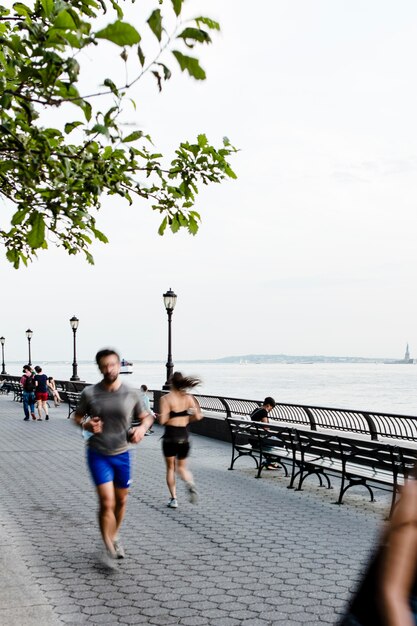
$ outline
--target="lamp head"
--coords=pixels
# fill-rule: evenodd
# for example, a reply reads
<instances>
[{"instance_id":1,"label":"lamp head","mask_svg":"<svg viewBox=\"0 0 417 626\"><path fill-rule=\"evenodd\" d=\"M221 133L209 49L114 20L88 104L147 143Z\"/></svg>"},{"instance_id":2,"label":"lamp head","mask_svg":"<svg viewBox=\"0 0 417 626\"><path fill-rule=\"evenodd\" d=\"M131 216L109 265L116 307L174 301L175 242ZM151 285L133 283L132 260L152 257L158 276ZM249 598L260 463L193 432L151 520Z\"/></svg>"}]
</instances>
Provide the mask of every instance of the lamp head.
<instances>
[{"instance_id":1,"label":"lamp head","mask_svg":"<svg viewBox=\"0 0 417 626\"><path fill-rule=\"evenodd\" d=\"M75 330L78 328L79 323L79 319L75 316L74 316L69 320L72 329Z\"/></svg>"},{"instance_id":2,"label":"lamp head","mask_svg":"<svg viewBox=\"0 0 417 626\"><path fill-rule=\"evenodd\" d=\"M167 292L163 294L164 305L167 311L173 311L175 307L177 298L177 295L173 292L171 288L167 291Z\"/></svg>"}]
</instances>

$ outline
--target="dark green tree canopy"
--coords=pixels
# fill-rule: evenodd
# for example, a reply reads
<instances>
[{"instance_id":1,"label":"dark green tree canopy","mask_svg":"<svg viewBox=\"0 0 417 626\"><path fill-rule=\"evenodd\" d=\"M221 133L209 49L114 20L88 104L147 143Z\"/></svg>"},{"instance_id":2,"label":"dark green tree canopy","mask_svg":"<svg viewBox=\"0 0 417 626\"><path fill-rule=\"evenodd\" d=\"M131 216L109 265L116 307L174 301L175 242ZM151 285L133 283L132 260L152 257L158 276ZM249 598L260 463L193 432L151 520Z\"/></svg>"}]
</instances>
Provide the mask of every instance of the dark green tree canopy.
<instances>
[{"instance_id":1,"label":"dark green tree canopy","mask_svg":"<svg viewBox=\"0 0 417 626\"><path fill-rule=\"evenodd\" d=\"M161 214L160 235L168 227L174 232L185 227L192 235L197 232L201 216L193 209L199 185L236 177L227 158L236 150L225 137L219 148L212 147L203 133L192 142L184 141L167 160L155 149L149 134L140 130L124 132L120 119L123 105L129 98L129 89L147 73L153 74L159 91L171 76L172 63L195 79L204 80L206 76L193 49L211 42L211 33L220 29L218 23L207 17L198 17L185 21L183 17L183 0L161 0L150 15L146 15L140 29L123 18L123 0L37 0L31 3L16 2L11 9L0 4L0 197L3 207L0 220L0 243L4 246L8 260L17 268L21 262L26 263L50 242L63 247L70 254L84 253L89 262L93 262L89 248L94 238L106 242L107 238L96 226L95 214L103 194L120 196L130 203L135 195L150 201L152 208ZM132 67L132 56L135 61L135 76L124 82L109 76L96 77L100 87L84 94L80 86L80 51L103 45L103 39L113 43L121 63ZM61 107L65 121L61 129L46 126L47 112ZM148 33L157 45L156 53L149 54L142 41L149 41ZM13 213L10 224L4 216L10 206ZM110 96L112 100L109 108L101 106Z\"/></svg>"}]
</instances>

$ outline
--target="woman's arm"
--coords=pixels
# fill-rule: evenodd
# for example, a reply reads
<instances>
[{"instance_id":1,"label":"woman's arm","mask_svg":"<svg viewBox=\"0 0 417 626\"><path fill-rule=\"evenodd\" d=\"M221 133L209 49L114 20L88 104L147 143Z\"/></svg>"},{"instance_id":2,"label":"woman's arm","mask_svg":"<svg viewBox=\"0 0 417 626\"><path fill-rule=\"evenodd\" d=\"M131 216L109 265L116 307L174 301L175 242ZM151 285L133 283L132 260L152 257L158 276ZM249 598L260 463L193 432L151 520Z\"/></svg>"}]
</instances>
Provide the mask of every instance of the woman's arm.
<instances>
[{"instance_id":1,"label":"woman's arm","mask_svg":"<svg viewBox=\"0 0 417 626\"><path fill-rule=\"evenodd\" d=\"M189 408L192 412L189 417L189 422L198 421L204 418L201 412L200 406L198 402L194 396L190 395L191 403Z\"/></svg>"},{"instance_id":2,"label":"woman's arm","mask_svg":"<svg viewBox=\"0 0 417 626\"><path fill-rule=\"evenodd\" d=\"M163 425L167 423L169 419L169 403L166 397L167 396L162 396L160 400L160 407L159 420L159 424Z\"/></svg>"},{"instance_id":3,"label":"woman's arm","mask_svg":"<svg viewBox=\"0 0 417 626\"><path fill-rule=\"evenodd\" d=\"M385 550L382 566L381 586L383 607L387 626L415 626L415 621L411 612L409 602L410 595L417 572L417 482L411 479L406 482L399 502L393 514L388 533L388 544Z\"/></svg>"}]
</instances>

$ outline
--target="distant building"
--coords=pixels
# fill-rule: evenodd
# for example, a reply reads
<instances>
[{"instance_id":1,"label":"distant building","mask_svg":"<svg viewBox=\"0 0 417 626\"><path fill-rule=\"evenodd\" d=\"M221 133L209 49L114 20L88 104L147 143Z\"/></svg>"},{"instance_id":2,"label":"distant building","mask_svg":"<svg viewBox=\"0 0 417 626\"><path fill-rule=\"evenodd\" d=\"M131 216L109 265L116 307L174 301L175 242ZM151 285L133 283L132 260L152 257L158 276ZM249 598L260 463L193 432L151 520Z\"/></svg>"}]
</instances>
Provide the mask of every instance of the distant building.
<instances>
[{"instance_id":1,"label":"distant building","mask_svg":"<svg viewBox=\"0 0 417 626\"><path fill-rule=\"evenodd\" d=\"M393 361L394 364L412 364L414 363L414 359L410 357L410 354L409 345L407 342L405 354L403 360Z\"/></svg>"}]
</instances>

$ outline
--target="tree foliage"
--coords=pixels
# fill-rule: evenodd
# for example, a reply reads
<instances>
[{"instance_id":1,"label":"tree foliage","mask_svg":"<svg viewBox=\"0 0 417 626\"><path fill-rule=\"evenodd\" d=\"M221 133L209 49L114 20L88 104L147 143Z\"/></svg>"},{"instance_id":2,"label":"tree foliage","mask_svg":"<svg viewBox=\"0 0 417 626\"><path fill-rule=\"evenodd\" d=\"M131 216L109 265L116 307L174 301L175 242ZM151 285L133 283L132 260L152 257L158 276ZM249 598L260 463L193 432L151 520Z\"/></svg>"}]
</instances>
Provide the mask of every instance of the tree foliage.
<instances>
[{"instance_id":1,"label":"tree foliage","mask_svg":"<svg viewBox=\"0 0 417 626\"><path fill-rule=\"evenodd\" d=\"M94 262L89 248L94 239L106 242L108 238L97 228L95 215L103 194L119 196L131 203L135 195L150 201L152 208L161 214L160 235L169 227L174 233L184 227L192 234L197 233L200 217L194 208L199 185L219 182L228 177L236 178L227 158L236 150L225 137L220 148L213 147L203 133L193 142L185 141L176 149L174 157L166 160L154 147L150 136L142 130L124 132L120 119L123 107L129 99L129 89L147 73L154 76L159 91L172 76L172 63L198 81L207 77L193 51L195 47L211 43L211 32L219 30L219 24L207 17L183 20L183 0L161 0L141 26L141 31L124 19L123 0L37 0L31 3L16 2L10 9L0 4L0 194L4 207L14 207L10 225L4 218L0 220L0 242L5 247L7 259L17 268L21 262L26 263L50 242L62 247L70 254L84 253L90 263ZM135 58L134 77L123 82L110 77L98 79L102 87L83 94L80 85L82 51L104 45L104 41L112 42L128 73ZM62 128L48 127L48 112L61 107L66 121ZM156 52L150 55L143 42L149 47L149 35L156 45Z\"/></svg>"}]
</instances>

